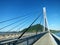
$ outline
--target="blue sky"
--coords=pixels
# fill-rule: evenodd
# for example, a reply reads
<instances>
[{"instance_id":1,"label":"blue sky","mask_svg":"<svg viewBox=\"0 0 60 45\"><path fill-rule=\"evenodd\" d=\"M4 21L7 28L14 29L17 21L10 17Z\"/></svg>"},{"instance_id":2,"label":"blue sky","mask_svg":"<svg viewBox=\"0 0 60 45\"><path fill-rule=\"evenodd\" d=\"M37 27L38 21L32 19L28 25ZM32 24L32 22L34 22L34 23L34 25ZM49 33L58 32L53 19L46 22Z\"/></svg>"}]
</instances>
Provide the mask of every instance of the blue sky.
<instances>
[{"instance_id":1,"label":"blue sky","mask_svg":"<svg viewBox=\"0 0 60 45\"><path fill-rule=\"evenodd\" d=\"M27 12L28 13L31 13L28 15L32 17L28 17L28 20L31 19L31 21L28 23L27 24L25 27L30 24L30 22L31 22L42 12L42 8L45 7L46 7L47 11L47 16L50 30L51 29L60 30L60 20L59 22L60 18L60 0L0 0L0 21L6 20L9 19L16 17L21 16L25 14L28 16ZM15 21L18 21L16 20L12 21L6 23L0 24L0 28L1 28ZM12 26L7 28L6 28L1 31L6 31L12 27L14 26ZM41 19L38 19L38 23L40 20ZM43 16L43 13L42 14ZM36 21L36 23L37 23L37 22ZM15 23L15 25L16 25L16 24ZM15 28L15 30L16 30L16 29Z\"/></svg>"}]
</instances>

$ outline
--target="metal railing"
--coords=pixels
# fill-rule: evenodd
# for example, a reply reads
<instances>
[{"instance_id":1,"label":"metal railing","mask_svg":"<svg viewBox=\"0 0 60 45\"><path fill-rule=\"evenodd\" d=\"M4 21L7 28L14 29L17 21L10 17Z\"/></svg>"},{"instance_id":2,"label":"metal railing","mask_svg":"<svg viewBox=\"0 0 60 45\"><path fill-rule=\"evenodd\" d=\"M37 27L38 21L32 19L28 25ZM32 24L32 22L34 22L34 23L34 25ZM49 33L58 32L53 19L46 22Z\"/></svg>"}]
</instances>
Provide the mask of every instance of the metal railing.
<instances>
[{"instance_id":1,"label":"metal railing","mask_svg":"<svg viewBox=\"0 0 60 45\"><path fill-rule=\"evenodd\" d=\"M0 45L32 45L33 44L45 34L47 32L39 34L33 36L21 39L15 39L3 41L0 41Z\"/></svg>"}]
</instances>

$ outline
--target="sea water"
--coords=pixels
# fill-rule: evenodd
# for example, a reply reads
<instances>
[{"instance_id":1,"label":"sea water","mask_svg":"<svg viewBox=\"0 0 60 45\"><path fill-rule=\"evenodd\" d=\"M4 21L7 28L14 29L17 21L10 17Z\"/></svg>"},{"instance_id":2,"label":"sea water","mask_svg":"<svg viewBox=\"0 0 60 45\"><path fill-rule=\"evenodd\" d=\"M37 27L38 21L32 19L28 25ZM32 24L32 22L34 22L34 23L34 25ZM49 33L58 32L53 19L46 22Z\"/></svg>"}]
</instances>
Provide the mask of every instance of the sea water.
<instances>
[{"instance_id":1,"label":"sea water","mask_svg":"<svg viewBox=\"0 0 60 45\"><path fill-rule=\"evenodd\" d=\"M59 37L60 37L60 33L54 33Z\"/></svg>"}]
</instances>

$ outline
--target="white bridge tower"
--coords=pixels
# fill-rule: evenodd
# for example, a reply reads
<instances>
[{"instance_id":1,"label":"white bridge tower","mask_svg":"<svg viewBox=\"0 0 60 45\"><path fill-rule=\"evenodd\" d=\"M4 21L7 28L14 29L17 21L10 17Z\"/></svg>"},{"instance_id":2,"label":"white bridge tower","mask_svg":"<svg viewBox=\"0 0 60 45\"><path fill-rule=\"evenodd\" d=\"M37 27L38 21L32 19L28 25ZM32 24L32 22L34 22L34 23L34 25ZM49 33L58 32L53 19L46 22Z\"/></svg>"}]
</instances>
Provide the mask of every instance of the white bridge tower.
<instances>
[{"instance_id":1,"label":"white bridge tower","mask_svg":"<svg viewBox=\"0 0 60 45\"><path fill-rule=\"evenodd\" d=\"M46 30L46 27L48 32L49 30L48 23L46 13L46 7L43 7L43 11L44 21L44 27L43 32L47 31Z\"/></svg>"}]
</instances>

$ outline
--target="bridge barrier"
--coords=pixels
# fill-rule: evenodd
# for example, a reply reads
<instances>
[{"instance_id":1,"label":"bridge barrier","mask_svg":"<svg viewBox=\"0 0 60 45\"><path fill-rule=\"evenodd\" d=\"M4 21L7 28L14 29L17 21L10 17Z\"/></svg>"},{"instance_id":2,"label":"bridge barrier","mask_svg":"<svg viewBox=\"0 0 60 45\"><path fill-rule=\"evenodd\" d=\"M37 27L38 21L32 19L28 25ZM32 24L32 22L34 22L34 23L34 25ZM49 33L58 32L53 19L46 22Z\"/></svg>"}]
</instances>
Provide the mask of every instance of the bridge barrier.
<instances>
[{"instance_id":1,"label":"bridge barrier","mask_svg":"<svg viewBox=\"0 0 60 45\"><path fill-rule=\"evenodd\" d=\"M33 44L45 34L47 32L39 34L33 36L21 39L16 39L10 40L0 41L0 45L32 45Z\"/></svg>"},{"instance_id":2,"label":"bridge barrier","mask_svg":"<svg viewBox=\"0 0 60 45\"><path fill-rule=\"evenodd\" d=\"M52 33L51 35L53 36L58 45L60 45L60 38L54 34Z\"/></svg>"}]
</instances>

